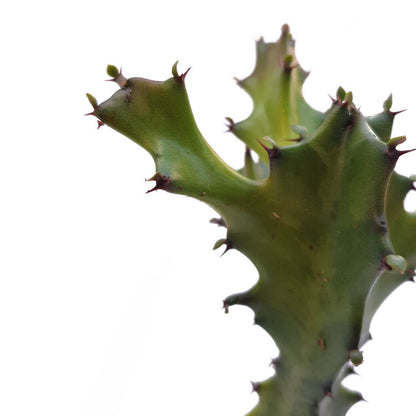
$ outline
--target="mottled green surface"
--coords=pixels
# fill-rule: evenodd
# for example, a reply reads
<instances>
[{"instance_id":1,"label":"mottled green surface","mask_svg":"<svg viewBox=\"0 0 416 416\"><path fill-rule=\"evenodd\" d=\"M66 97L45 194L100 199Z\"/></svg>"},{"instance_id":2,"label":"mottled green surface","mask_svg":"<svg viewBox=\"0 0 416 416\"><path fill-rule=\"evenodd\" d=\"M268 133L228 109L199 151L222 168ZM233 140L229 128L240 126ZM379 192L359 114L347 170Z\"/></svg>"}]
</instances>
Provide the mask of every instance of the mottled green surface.
<instances>
[{"instance_id":1,"label":"mottled green surface","mask_svg":"<svg viewBox=\"0 0 416 416\"><path fill-rule=\"evenodd\" d=\"M175 64L172 70L173 77L163 82L137 78L127 79L111 65L108 71L121 88L108 100L99 105L92 96L88 96L98 119L136 142L152 155L156 164L155 188L196 198L207 203L219 213L227 230L227 237L216 244L239 250L253 262L260 275L258 283L247 292L229 296L224 302L227 310L237 303L253 308L256 322L272 336L279 348L280 356L273 362L277 373L267 381L253 384L260 397L259 404L250 412L250 416L343 416L352 405L361 399L360 394L348 390L340 383L351 371L352 362L358 365L362 360L359 349L369 338L369 324L374 313L389 293L411 276L416 263L416 217L403 210L403 198L413 187L413 181L392 172L401 152L395 148L404 138L390 139L394 115L391 111L391 96L386 100L383 111L372 117L364 117L353 103L351 94L340 88L327 112L322 113L311 108L302 97L302 85L308 74L299 66L294 53L294 43L287 26L283 26L281 38L275 43L257 42L257 61L253 74L237 83L251 96L254 104L252 113L247 119L237 123L229 119L230 130L247 145L245 167L236 172L220 160L201 135L193 118L185 87L185 74L179 75ZM252 162L251 151L258 153L259 163Z\"/></svg>"}]
</instances>

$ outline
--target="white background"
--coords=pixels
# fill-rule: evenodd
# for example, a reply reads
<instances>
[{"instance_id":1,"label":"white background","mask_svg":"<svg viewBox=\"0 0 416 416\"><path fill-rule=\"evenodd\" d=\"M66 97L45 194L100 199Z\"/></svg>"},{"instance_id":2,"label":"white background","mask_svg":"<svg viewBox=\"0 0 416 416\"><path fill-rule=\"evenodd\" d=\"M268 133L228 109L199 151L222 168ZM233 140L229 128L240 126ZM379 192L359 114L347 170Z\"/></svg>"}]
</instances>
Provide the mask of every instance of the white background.
<instances>
[{"instance_id":1,"label":"white background","mask_svg":"<svg viewBox=\"0 0 416 416\"><path fill-rule=\"evenodd\" d=\"M160 80L169 77L172 64L179 59L181 72L192 66L186 82L197 122L210 144L236 169L242 162L243 146L225 132L224 117L244 118L250 113L250 100L235 84L232 78L248 76L254 66L254 42L262 35L268 42L278 39L282 23L289 23L297 43L297 55L304 69L312 71L303 91L310 104L325 111L339 85L354 92L355 102L366 115L381 111L383 101L393 92L393 110L409 110L397 118L395 135L408 135L407 148L415 146L416 93L414 83L416 33L412 3L408 1L209 1L112 1L56 2L39 0L7 2L0 16L1 50L0 231L0 416L130 416L134 415L241 416L257 402L249 381L270 376L269 361L278 351L264 332L252 324L253 315L248 309L235 307L226 316L221 309L223 297L251 286L257 279L255 268L235 250L222 257L211 250L214 243L225 231L207 222L215 213L193 200L160 192L144 195L152 185L144 180L154 174L153 161L140 147L105 127L97 131L94 118L82 116L91 110L84 93L91 92L101 102L116 90L115 84L104 82L106 64L121 65L126 76L140 76ZM349 416L415 415L416 288L410 282L398 290L383 306L372 324L373 340L365 348L365 362L350 384L360 388L367 400L352 409ZM416 173L415 156L407 155L399 166L401 172Z\"/></svg>"}]
</instances>

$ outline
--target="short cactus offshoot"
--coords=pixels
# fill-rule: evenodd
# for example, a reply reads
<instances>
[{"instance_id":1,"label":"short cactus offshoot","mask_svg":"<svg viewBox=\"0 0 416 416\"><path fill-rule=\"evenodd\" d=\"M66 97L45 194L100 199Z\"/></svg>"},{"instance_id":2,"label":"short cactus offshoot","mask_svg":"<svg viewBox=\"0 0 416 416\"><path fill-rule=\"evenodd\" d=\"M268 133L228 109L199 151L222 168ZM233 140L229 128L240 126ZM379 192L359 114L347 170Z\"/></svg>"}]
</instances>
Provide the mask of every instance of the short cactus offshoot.
<instances>
[{"instance_id":1,"label":"short cactus offshoot","mask_svg":"<svg viewBox=\"0 0 416 416\"><path fill-rule=\"evenodd\" d=\"M253 74L237 82L252 98L254 105L251 115L238 123L228 118L229 130L246 144L245 165L236 172L218 157L203 138L193 117L185 88L185 73L180 75L175 64L172 70L173 77L161 82L138 78L127 78L112 65L107 70L120 88L111 98L100 104L89 94L88 98L100 125L105 124L128 137L147 150L155 160L154 188L193 197L206 203L219 213L220 219L215 221L227 228L226 237L214 245L238 250L251 260L259 272L259 282L248 291L229 296L223 301L227 313L235 304L246 305L253 309L256 322L272 336L280 350L280 356L273 361L276 375L265 381L253 384L260 401L249 416L343 416L354 403L363 399L359 393L348 390L340 382L364 360L360 349L370 337L369 326L374 313L387 296L402 283L413 278L413 271L416 266L416 216L403 210L403 199L413 187L413 180L393 172L396 161L409 151L396 149L406 138L390 138L395 112L391 111L392 99L387 98L382 112L370 117L364 117L354 104L352 94L340 88L325 114L310 107L302 97L302 86L308 74L298 65L289 28L285 25L279 40L274 43L257 42L257 61ZM252 152L256 152L260 161L254 162Z\"/></svg>"}]
</instances>

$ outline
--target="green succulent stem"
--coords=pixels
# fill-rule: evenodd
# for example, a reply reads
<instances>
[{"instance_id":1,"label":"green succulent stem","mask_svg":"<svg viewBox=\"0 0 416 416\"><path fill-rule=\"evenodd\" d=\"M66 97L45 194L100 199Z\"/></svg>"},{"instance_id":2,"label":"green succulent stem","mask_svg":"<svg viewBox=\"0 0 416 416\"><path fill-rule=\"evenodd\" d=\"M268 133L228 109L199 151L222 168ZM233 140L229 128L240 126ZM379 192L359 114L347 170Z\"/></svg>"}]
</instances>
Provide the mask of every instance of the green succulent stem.
<instances>
[{"instance_id":1,"label":"green succulent stem","mask_svg":"<svg viewBox=\"0 0 416 416\"><path fill-rule=\"evenodd\" d=\"M397 159L408 152L395 149L406 137L390 138L394 117L391 95L384 104L383 111L371 117L364 117L354 104L352 93L340 88L326 113L315 110L303 99L302 86L308 74L298 64L290 29L285 25L279 40L274 43L257 42L257 62L252 74L238 83L253 99L253 111L247 119L236 123L229 118L229 130L245 144L244 166L238 172L225 164L204 139L194 119L185 86L186 72L180 76L176 62L172 69L172 77L163 82L137 78L126 78L112 65L107 70L121 88L101 105L88 93L95 117L143 147L154 159L156 172L150 179L156 183L150 191L159 189L196 198L215 209L221 218L212 222L226 227L226 236L215 243L214 248L236 249L249 258L258 270L260 280L246 292L231 295L223 301L226 313L238 304L253 308L256 322L273 337L281 353L273 362L277 374L267 380L253 383L260 400L249 416L344 416L351 406L362 399L361 395L344 387L342 381L363 359L360 349L370 338L369 330L372 317L386 297L402 283L412 277L416 262L416 215L404 211L403 201L407 193L414 189L412 180L393 172ZM254 160L253 153L258 154L258 163Z\"/></svg>"}]
</instances>

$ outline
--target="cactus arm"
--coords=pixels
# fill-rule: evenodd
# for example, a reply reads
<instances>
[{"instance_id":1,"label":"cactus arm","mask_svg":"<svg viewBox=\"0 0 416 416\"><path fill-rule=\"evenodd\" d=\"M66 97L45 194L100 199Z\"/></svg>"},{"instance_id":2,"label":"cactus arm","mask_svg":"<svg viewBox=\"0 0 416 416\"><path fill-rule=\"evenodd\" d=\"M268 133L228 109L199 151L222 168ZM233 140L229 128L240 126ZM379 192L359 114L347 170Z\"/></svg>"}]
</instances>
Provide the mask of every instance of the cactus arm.
<instances>
[{"instance_id":1,"label":"cactus arm","mask_svg":"<svg viewBox=\"0 0 416 416\"><path fill-rule=\"evenodd\" d=\"M331 393L324 397L319 406L319 416L344 416L351 407L363 399L360 393L355 391L351 391L342 385L342 381L348 376L356 373L350 363L346 363L339 372L332 386Z\"/></svg>"},{"instance_id":2,"label":"cactus arm","mask_svg":"<svg viewBox=\"0 0 416 416\"><path fill-rule=\"evenodd\" d=\"M409 269L414 270L416 267L416 251L414 246L416 239L416 212L407 212L404 208L404 200L408 193L415 190L414 183L415 177L406 177L395 172L392 176L389 186L386 204L386 208L389 221L390 235L394 245L406 258L408 262Z\"/></svg>"},{"instance_id":3,"label":"cactus arm","mask_svg":"<svg viewBox=\"0 0 416 416\"><path fill-rule=\"evenodd\" d=\"M302 95L302 86L308 75L299 65L295 56L294 43L288 27L284 24L280 40L274 43L265 43L262 39L257 42L257 61L254 71L249 77L238 81L238 85L249 94L253 101L253 111L247 119L237 123L230 123L230 130L253 150L258 153L261 160L267 163L266 157L257 140L269 135L279 146L290 144L289 140L296 140L298 136L293 130L292 126L302 125L307 131L314 131L322 122L324 115L307 104Z\"/></svg>"},{"instance_id":4,"label":"cactus arm","mask_svg":"<svg viewBox=\"0 0 416 416\"><path fill-rule=\"evenodd\" d=\"M390 180L387 194L386 207L390 233L389 233L394 246L407 260L407 270L402 273L393 269L387 271L375 282L368 295L363 322L359 345L361 346L371 338L370 331L370 325L374 315L387 297L397 288L405 282L413 282L414 271L416 268L416 252L415 248L416 234L416 213L412 213L406 212L403 206L404 199L408 192L414 189L412 180L404 176L394 172Z\"/></svg>"},{"instance_id":5,"label":"cactus arm","mask_svg":"<svg viewBox=\"0 0 416 416\"><path fill-rule=\"evenodd\" d=\"M405 282L412 281L413 276L413 272L416 268L416 251L414 242L416 241L416 213L408 213L404 208L404 199L409 192L415 189L413 185L413 180L397 173L393 171L388 187L386 197L386 215L388 220L389 230L389 234L394 247L406 258L408 269L404 274L394 270L388 270L376 281L368 294L359 345L362 346L371 338L370 329L372 318L386 298L397 288ZM391 139L392 128L395 116L403 111L391 112L392 102L392 95L390 95L383 104L383 111L373 116L367 117L367 122L382 141L386 143Z\"/></svg>"},{"instance_id":6,"label":"cactus arm","mask_svg":"<svg viewBox=\"0 0 416 416\"><path fill-rule=\"evenodd\" d=\"M100 121L126 136L147 150L155 161L156 173L151 179L157 183L151 191L159 189L192 197L202 200L224 215L224 209L236 203L241 204L245 198L249 199L254 189L253 182L227 166L215 153L202 136L193 117L184 83L185 74L178 76L175 65L172 71L174 76L163 82L158 82L140 78L125 79L110 66L107 72L117 76L113 79L122 87L111 98L98 105L92 96L88 95L94 110L91 114L96 116Z\"/></svg>"}]
</instances>

